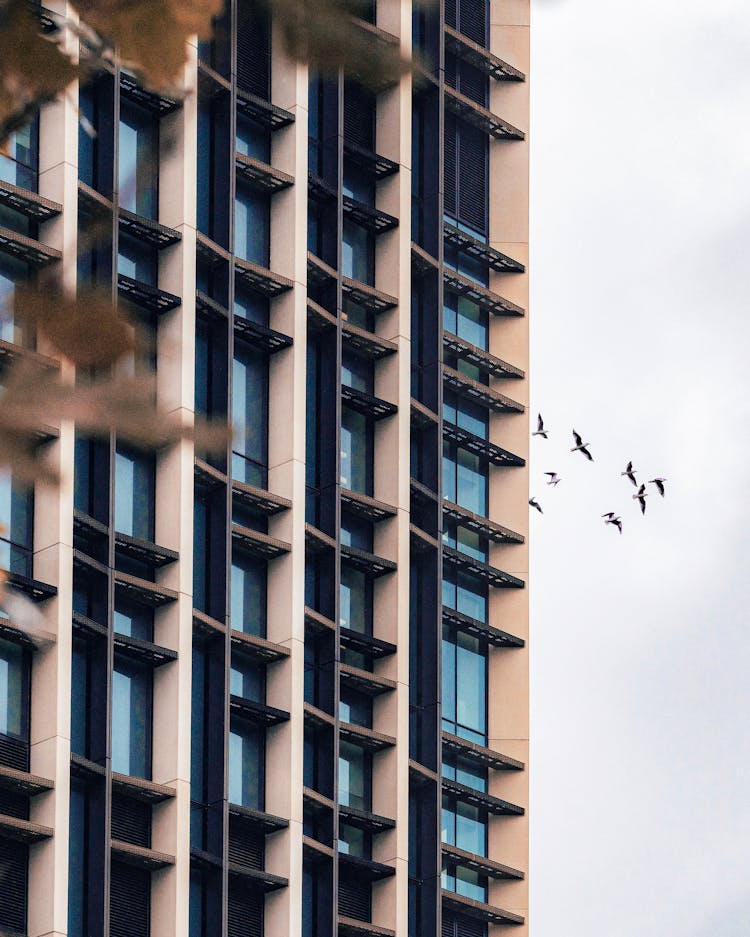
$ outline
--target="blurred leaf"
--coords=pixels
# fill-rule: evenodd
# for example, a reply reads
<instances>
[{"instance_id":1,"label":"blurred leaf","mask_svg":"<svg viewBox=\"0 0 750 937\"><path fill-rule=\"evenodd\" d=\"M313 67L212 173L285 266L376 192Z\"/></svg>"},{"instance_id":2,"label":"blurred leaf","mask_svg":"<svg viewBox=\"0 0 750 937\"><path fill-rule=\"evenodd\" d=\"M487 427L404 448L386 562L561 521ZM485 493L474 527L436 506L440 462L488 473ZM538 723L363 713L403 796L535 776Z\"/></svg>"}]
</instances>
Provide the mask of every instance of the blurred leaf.
<instances>
[{"instance_id":1,"label":"blurred leaf","mask_svg":"<svg viewBox=\"0 0 750 937\"><path fill-rule=\"evenodd\" d=\"M33 115L39 104L53 99L77 76L77 68L54 43L41 35L39 25L31 13L26 0L0 0L0 144L6 142L10 133L23 127Z\"/></svg>"},{"instance_id":2,"label":"blurred leaf","mask_svg":"<svg viewBox=\"0 0 750 937\"><path fill-rule=\"evenodd\" d=\"M44 334L59 352L80 367L107 366L135 347L133 328L117 310L113 303L111 292L95 288L79 287L76 297L52 294L34 285L24 285L17 288L14 299L14 317Z\"/></svg>"},{"instance_id":3,"label":"blurred leaf","mask_svg":"<svg viewBox=\"0 0 750 937\"><path fill-rule=\"evenodd\" d=\"M113 431L122 439L143 449L157 449L185 438L194 438L196 447L208 451L225 451L232 434L226 423L198 421L193 425L179 413L168 413L156 406L156 376L120 377L101 379L73 386L62 382L58 373L44 368L30 360L22 360L8 372L0 402L0 463L9 465L18 481L32 483L36 480L56 481L56 475L45 458L44 448L40 446L44 425L52 420L73 420L84 435L106 437Z\"/></svg>"},{"instance_id":4,"label":"blurred leaf","mask_svg":"<svg viewBox=\"0 0 750 937\"><path fill-rule=\"evenodd\" d=\"M357 20L357 16L362 13L364 5L361 0L265 0L269 11L273 14L280 28L288 54L297 61L306 62L315 69L325 74L333 73L340 67L365 84L378 87L384 82L395 80L409 67L409 63L402 57L399 44L386 41L368 24Z\"/></svg>"},{"instance_id":5,"label":"blurred leaf","mask_svg":"<svg viewBox=\"0 0 750 937\"><path fill-rule=\"evenodd\" d=\"M136 71L150 87L161 90L175 83L186 60L186 40L196 34L203 39L211 34L212 18L220 13L223 7L223 0L78 0L74 4L82 19L102 37L114 45L121 61Z\"/></svg>"}]
</instances>

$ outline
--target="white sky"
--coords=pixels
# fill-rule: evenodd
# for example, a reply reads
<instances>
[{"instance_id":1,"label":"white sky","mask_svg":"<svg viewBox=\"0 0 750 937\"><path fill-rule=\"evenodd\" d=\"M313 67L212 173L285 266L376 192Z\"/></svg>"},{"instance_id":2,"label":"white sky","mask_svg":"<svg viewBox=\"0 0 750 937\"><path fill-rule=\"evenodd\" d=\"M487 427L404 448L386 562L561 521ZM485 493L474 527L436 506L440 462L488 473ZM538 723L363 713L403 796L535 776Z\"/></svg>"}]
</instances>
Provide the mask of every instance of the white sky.
<instances>
[{"instance_id":1,"label":"white sky","mask_svg":"<svg viewBox=\"0 0 750 937\"><path fill-rule=\"evenodd\" d=\"M746 937L750 934L750 627L750 551L747 466L750 459L749 298L750 182L750 4L745 0L534 0L532 87L532 408L541 410L554 437L532 445L532 488L546 511L532 521L532 932L535 937ZM666 500L651 492L643 519L620 472L630 458L645 477L668 476ZM568 452L573 425L591 442L594 464ZM623 514L623 537L598 517L610 509ZM554 491L544 486L543 471L557 470L564 479Z\"/></svg>"}]
</instances>

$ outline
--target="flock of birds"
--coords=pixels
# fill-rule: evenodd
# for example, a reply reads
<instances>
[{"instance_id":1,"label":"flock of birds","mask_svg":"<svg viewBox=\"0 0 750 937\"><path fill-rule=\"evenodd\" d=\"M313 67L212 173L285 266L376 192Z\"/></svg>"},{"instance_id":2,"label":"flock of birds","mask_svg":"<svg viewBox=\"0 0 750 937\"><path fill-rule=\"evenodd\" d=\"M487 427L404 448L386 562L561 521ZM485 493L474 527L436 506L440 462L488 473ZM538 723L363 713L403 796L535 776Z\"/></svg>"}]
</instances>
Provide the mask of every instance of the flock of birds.
<instances>
[{"instance_id":1,"label":"flock of birds","mask_svg":"<svg viewBox=\"0 0 750 937\"><path fill-rule=\"evenodd\" d=\"M629 461L624 471L619 474L625 477L637 488L636 493L632 495L632 499L638 501L642 514L646 513L646 499L648 495L645 482L639 485L633 463ZM575 443L570 452L579 452L589 461L594 462L593 457L589 449L589 443L585 442L580 434L573 429L572 433ZM622 535L623 526L621 517L612 510L602 515L605 525L611 525L617 528ZM548 439L548 432L545 428L541 414L538 414L536 431L532 432L532 436L538 436L544 439ZM663 477L656 477L647 481L656 487L661 497L665 497L665 483L667 479ZM543 473L548 477L547 486L557 487L562 477L556 472L550 471ZM529 500L529 505L543 515L543 510L536 498L532 496Z\"/></svg>"}]
</instances>

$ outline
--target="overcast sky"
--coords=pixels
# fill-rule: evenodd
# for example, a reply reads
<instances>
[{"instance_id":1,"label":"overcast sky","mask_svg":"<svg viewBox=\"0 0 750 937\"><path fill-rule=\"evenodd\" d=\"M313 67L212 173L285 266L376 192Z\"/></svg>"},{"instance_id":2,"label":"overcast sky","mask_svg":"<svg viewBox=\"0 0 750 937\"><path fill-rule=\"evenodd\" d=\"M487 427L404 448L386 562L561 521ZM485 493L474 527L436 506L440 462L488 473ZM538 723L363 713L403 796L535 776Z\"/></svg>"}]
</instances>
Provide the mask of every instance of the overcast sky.
<instances>
[{"instance_id":1,"label":"overcast sky","mask_svg":"<svg viewBox=\"0 0 750 937\"><path fill-rule=\"evenodd\" d=\"M532 84L532 407L541 410L553 436L532 442L532 487L546 513L532 516L532 931L535 937L742 937L750 935L750 569L748 486L750 454L750 4L745 0L534 0ZM664 501L652 488L643 518L620 472L630 458L646 479L660 473L669 479ZM591 444L594 464L568 451L573 425ZM599 515L613 509L623 514L624 534L604 527ZM557 470L564 479L554 491L544 486L545 470Z\"/></svg>"}]
</instances>

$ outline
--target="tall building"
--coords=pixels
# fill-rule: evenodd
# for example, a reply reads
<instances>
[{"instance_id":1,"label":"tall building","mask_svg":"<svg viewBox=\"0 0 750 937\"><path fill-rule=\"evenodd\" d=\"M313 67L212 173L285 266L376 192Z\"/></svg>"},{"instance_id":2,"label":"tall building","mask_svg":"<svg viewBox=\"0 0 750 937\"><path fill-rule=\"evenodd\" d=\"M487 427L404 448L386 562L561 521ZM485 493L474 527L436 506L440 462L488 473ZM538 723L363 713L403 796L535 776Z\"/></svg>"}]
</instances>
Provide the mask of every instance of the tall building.
<instances>
[{"instance_id":1,"label":"tall building","mask_svg":"<svg viewBox=\"0 0 750 937\"><path fill-rule=\"evenodd\" d=\"M159 403L169 411L230 421L236 430L231 451L210 458L187 441L152 455L117 440L89 440L67 422L53 426L45 443L63 484L25 492L7 472L0 477L1 560L15 587L38 604L50 640L32 645L10 616L0 617L0 934L34 937L475 937L526 932L528 847L527 329L529 0L442 0L436 7L399 0L372 0L357 28L420 59L417 72L372 88L357 74L317 75L286 57L280 33L248 0L230 0L212 42L191 45L180 101L145 91L126 70L111 69L43 110L0 159L0 295L11 303L15 284L41 270L70 290L91 281L110 288L147 337L125 370L157 368ZM73 379L72 367L7 317L0 333L0 366L29 355Z\"/></svg>"}]
</instances>

